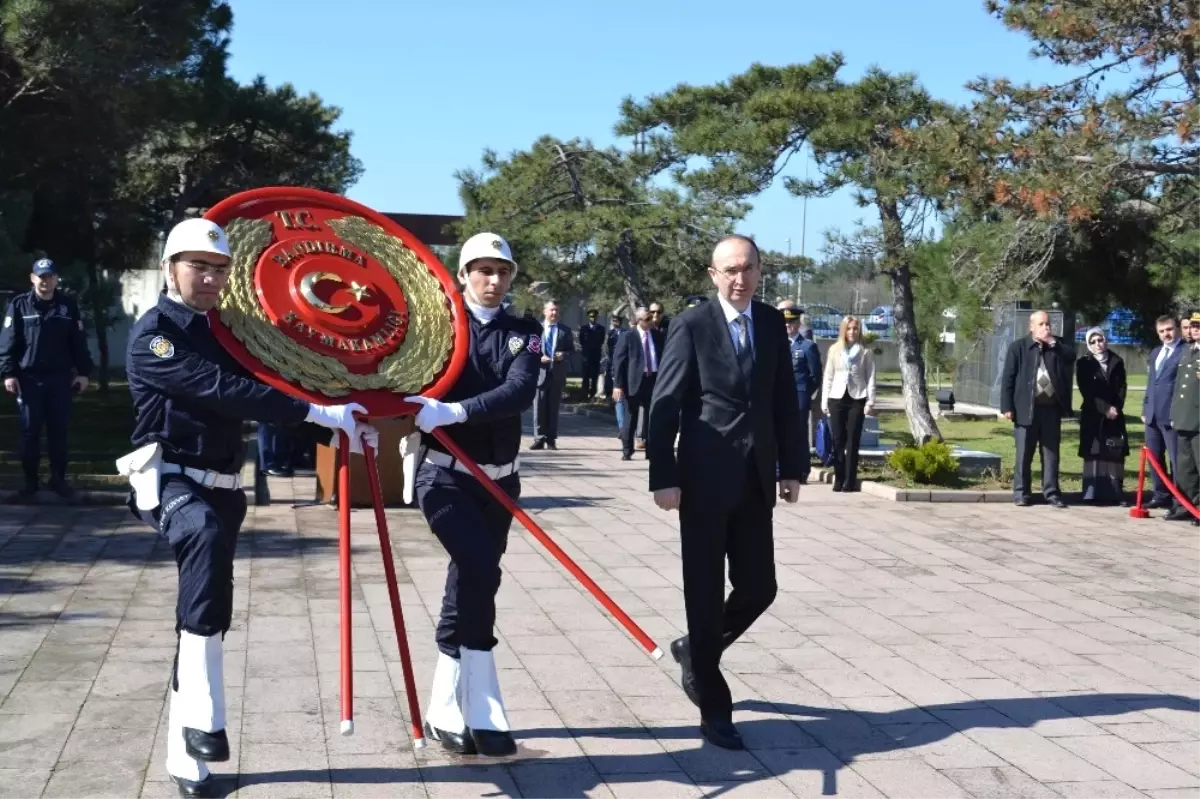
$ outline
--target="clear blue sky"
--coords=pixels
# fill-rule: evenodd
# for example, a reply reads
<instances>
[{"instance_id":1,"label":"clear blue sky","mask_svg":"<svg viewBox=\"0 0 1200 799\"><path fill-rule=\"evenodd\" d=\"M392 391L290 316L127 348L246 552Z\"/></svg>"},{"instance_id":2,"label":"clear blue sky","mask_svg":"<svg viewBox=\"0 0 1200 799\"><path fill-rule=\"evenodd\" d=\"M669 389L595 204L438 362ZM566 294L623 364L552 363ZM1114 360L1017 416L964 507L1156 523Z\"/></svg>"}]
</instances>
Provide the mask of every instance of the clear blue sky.
<instances>
[{"instance_id":1,"label":"clear blue sky","mask_svg":"<svg viewBox=\"0 0 1200 799\"><path fill-rule=\"evenodd\" d=\"M854 78L873 64L895 72L914 71L935 97L965 102L964 83L982 74L1037 81L1055 77L1046 63L1029 58L1030 41L985 14L982 0L864 0L780 2L774 0L696 1L521 2L343 0L333 3L304 0L231 0L234 12L230 70L243 83L262 73L273 86L289 81L301 92L314 91L344 112L339 125L354 132L352 152L364 162L365 174L347 195L379 211L460 214L454 170L476 166L485 147L504 154L527 147L541 134L588 137L601 146L615 142L612 132L621 98L664 92L680 83L705 84L723 80L757 62L775 65L808 61L815 55L840 50L846 56L845 78ZM802 202L776 186L754 200L755 209L740 227L767 248L800 252ZM817 257L824 228L850 228L863 214L846 195L808 203L807 254ZM792 171L803 174L803 163L794 161Z\"/></svg>"}]
</instances>

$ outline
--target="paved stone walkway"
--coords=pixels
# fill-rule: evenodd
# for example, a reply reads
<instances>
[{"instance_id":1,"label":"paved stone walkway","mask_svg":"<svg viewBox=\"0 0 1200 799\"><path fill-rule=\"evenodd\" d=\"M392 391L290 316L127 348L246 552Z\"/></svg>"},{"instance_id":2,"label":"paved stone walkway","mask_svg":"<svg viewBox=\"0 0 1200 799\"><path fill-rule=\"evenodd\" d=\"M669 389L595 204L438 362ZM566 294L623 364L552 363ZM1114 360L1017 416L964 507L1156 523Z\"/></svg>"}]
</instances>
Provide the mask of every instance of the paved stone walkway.
<instances>
[{"instance_id":1,"label":"paved stone walkway","mask_svg":"<svg viewBox=\"0 0 1200 799\"><path fill-rule=\"evenodd\" d=\"M522 749L510 762L477 763L410 748L401 675L372 514L354 512L356 735L339 736L337 559L335 511L310 504L312 479L273 482L275 505L251 509L238 556L235 627L227 639L228 709L233 759L217 767L223 791L239 797L641 796L1176 797L1200 795L1200 540L1192 526L1134 520L1117 510L1018 508L993 504L900 505L812 486L775 517L779 596L771 611L724 658L748 752L728 753L700 742L695 712L678 687L675 663L651 661L526 533L512 535L499 602L501 682ZM167 680L173 651L174 567L167 548L120 509L6 508L0 519L0 796L175 796L163 767ZM577 417L564 417L560 451L524 454L524 505L580 564L664 647L684 626L676 520L652 507L642 459L622 464L611 429ZM416 511L388 512L422 704L434 664L433 628L446 560Z\"/></svg>"}]
</instances>

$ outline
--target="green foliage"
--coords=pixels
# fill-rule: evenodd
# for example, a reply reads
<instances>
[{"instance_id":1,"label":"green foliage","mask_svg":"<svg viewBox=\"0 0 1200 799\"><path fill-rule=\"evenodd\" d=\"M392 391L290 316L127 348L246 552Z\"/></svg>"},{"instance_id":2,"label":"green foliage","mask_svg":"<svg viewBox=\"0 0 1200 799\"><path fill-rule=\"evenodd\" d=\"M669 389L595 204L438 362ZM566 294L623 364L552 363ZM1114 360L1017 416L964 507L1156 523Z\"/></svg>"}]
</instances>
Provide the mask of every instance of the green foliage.
<instances>
[{"instance_id":1,"label":"green foliage","mask_svg":"<svg viewBox=\"0 0 1200 799\"><path fill-rule=\"evenodd\" d=\"M957 459L953 457L951 447L942 441L930 441L919 447L910 445L898 447L889 454L888 461L889 465L908 479L919 484L936 484L944 482L955 475L959 465Z\"/></svg>"},{"instance_id":2,"label":"green foliage","mask_svg":"<svg viewBox=\"0 0 1200 799\"><path fill-rule=\"evenodd\" d=\"M589 140L561 141L545 135L530 148L504 158L486 151L479 170L462 170L456 175L467 214L460 231L462 238L480 230L494 230L507 238L521 267L521 283L546 282L549 294L558 296L597 295L621 299L633 306L659 299L677 298L711 285L706 272L714 240L731 231L733 222L745 214L746 205L653 184L635 158L615 148L596 149Z\"/></svg>"}]
</instances>

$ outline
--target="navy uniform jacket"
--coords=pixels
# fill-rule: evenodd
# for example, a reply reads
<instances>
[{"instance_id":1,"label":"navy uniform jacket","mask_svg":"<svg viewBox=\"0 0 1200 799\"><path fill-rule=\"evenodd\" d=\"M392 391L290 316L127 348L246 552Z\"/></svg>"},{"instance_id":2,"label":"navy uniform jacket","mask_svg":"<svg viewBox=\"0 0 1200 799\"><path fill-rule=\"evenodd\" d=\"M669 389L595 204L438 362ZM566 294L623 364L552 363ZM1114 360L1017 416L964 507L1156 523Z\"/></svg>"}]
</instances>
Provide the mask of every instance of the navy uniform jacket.
<instances>
[{"instance_id":1,"label":"navy uniform jacket","mask_svg":"<svg viewBox=\"0 0 1200 799\"><path fill-rule=\"evenodd\" d=\"M126 357L127 374L136 417L132 441L135 449L156 441L162 444L164 461L190 467L229 473L238 473L244 463L243 421L250 420L285 425L300 425L308 415L309 404L253 379L214 338L207 318L164 296L132 326ZM322 443L327 443L332 433L327 430Z\"/></svg>"},{"instance_id":2,"label":"navy uniform jacket","mask_svg":"<svg viewBox=\"0 0 1200 799\"><path fill-rule=\"evenodd\" d=\"M522 433L521 414L534 402L541 354L541 323L533 319L514 317L502 308L486 326L468 311L470 322L470 343L469 356L458 379L441 401L461 403L468 416L464 422L440 428L477 463L499 465L513 461L519 453ZM430 449L446 452L433 436L423 436L423 443Z\"/></svg>"},{"instance_id":3,"label":"navy uniform jacket","mask_svg":"<svg viewBox=\"0 0 1200 799\"><path fill-rule=\"evenodd\" d=\"M579 329L579 346L586 360L590 362L600 360L606 337L605 329L599 323L586 323Z\"/></svg>"},{"instance_id":4,"label":"navy uniform jacket","mask_svg":"<svg viewBox=\"0 0 1200 799\"><path fill-rule=\"evenodd\" d=\"M39 300L34 291L30 290L14 297L6 310L0 333L0 378L20 377L22 373L47 375L68 374L73 370L77 376L89 377L93 366L77 303L73 297L58 289L50 300Z\"/></svg>"},{"instance_id":5,"label":"navy uniform jacket","mask_svg":"<svg viewBox=\"0 0 1200 799\"><path fill-rule=\"evenodd\" d=\"M822 367L819 349L815 343L801 335L790 339L791 358L800 410L810 410L814 396L820 389L822 384Z\"/></svg>"}]
</instances>

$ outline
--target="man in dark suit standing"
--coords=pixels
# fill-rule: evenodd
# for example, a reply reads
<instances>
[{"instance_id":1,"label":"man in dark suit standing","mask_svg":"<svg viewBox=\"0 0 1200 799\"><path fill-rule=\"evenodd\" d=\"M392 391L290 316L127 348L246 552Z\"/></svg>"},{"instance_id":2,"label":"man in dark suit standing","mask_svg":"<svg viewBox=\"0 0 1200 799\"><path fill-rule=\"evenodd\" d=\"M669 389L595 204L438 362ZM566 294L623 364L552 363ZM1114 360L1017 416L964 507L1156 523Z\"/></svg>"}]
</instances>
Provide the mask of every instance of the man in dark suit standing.
<instances>
[{"instance_id":1,"label":"man in dark suit standing","mask_svg":"<svg viewBox=\"0 0 1200 799\"><path fill-rule=\"evenodd\" d=\"M1040 446L1042 454L1043 495L1052 506L1062 509L1067 507L1060 494L1058 478L1058 466L1062 419L1072 414L1074 350L1064 346L1052 333L1048 313L1039 310L1030 315L1030 336L1014 341L1007 352L1002 375L1001 410L1006 419L1013 422L1016 450L1013 486L1015 504L1024 507L1031 505L1030 472L1035 451Z\"/></svg>"},{"instance_id":2,"label":"man in dark suit standing","mask_svg":"<svg viewBox=\"0 0 1200 799\"><path fill-rule=\"evenodd\" d=\"M606 340L606 331L597 321L598 313L597 309L590 309L587 315L588 321L579 330L578 343L583 356L583 373L582 378L583 396L585 401L589 400L595 396L599 387L603 351Z\"/></svg>"},{"instance_id":3,"label":"man in dark suit standing","mask_svg":"<svg viewBox=\"0 0 1200 799\"><path fill-rule=\"evenodd\" d=\"M1156 320L1156 331L1161 343L1151 353L1141 418L1145 424L1145 444L1162 466L1174 477L1177 467L1177 435L1171 424L1170 409L1175 390L1177 370L1188 348L1179 338L1175 317L1164 314ZM1154 493L1146 508L1168 508L1172 506L1172 497L1158 473L1153 471Z\"/></svg>"},{"instance_id":4,"label":"man in dark suit standing","mask_svg":"<svg viewBox=\"0 0 1200 799\"><path fill-rule=\"evenodd\" d=\"M688 635L671 643L672 654L681 665L683 689L700 710L702 735L715 745L736 750L745 747L732 721L732 696L720 669L721 656L773 602L776 592L772 521L777 463L779 470L779 497L796 502L804 454L799 409L784 322L780 311L752 299L761 275L760 255L752 239L729 235L715 246L709 273L718 290L717 299L688 310L672 320L663 350L651 408L648 446L650 486L658 508L679 511ZM732 590L726 601L724 594L726 556Z\"/></svg>"},{"instance_id":5,"label":"man in dark suit standing","mask_svg":"<svg viewBox=\"0 0 1200 799\"><path fill-rule=\"evenodd\" d=\"M639 416L647 416L658 372L659 357L663 347L663 334L654 328L649 312L646 308L637 308L635 315L635 326L619 338L614 351L613 375L614 381L613 399L616 403L625 400L627 409L621 430L623 460L631 460L634 449L634 432L638 424Z\"/></svg>"},{"instance_id":6,"label":"man in dark suit standing","mask_svg":"<svg viewBox=\"0 0 1200 799\"><path fill-rule=\"evenodd\" d=\"M539 450L546 448L556 450L559 407L566 380L566 354L576 351L571 329L558 322L559 310L555 302L551 300L544 304L543 346L534 411L534 442L530 449Z\"/></svg>"},{"instance_id":7,"label":"man in dark suit standing","mask_svg":"<svg viewBox=\"0 0 1200 799\"><path fill-rule=\"evenodd\" d=\"M781 308L789 338L791 359L795 380L804 435L803 452L809 454L809 423L813 402L822 387L822 366L820 353L816 344L803 336L799 312L793 307ZM811 457L803 458L801 482L806 484L811 468Z\"/></svg>"}]
</instances>

